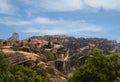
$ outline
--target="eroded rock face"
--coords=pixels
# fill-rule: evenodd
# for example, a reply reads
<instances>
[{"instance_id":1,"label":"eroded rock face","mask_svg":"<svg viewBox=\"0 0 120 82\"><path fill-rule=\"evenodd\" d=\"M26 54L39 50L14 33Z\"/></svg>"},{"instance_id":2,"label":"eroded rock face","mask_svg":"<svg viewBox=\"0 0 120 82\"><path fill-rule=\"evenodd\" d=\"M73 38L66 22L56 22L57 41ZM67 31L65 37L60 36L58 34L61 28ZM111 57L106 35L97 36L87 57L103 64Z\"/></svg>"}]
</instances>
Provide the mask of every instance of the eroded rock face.
<instances>
[{"instance_id":1,"label":"eroded rock face","mask_svg":"<svg viewBox=\"0 0 120 82\"><path fill-rule=\"evenodd\" d=\"M69 53L69 49L68 49L64 47L60 47L60 48L55 49L57 48L49 49L45 49L41 50L41 54L43 54L46 58L48 62L53 62L53 66L62 73L66 73L70 71L70 62Z\"/></svg>"},{"instance_id":2,"label":"eroded rock face","mask_svg":"<svg viewBox=\"0 0 120 82\"><path fill-rule=\"evenodd\" d=\"M63 36L57 35L59 36L45 36L41 37L43 36L36 36L31 38L35 38L42 39L53 42L54 44L58 44L63 45L67 48L70 49L70 53L69 51L70 57L70 61L71 63L70 62L71 67L74 67L82 65L88 57L86 56L91 49L98 48L103 50L104 54L108 54L113 53L115 52L120 53L120 43L117 43L116 41L104 39L105 38L78 38Z\"/></svg>"},{"instance_id":3,"label":"eroded rock face","mask_svg":"<svg viewBox=\"0 0 120 82\"><path fill-rule=\"evenodd\" d=\"M13 35L7 40L14 41L18 41L19 40L19 36L18 33L13 33Z\"/></svg>"},{"instance_id":4,"label":"eroded rock face","mask_svg":"<svg viewBox=\"0 0 120 82\"><path fill-rule=\"evenodd\" d=\"M56 61L55 62L55 67L60 71L63 73L68 73L70 70L70 61L68 61L60 60L62 61L58 60Z\"/></svg>"}]
</instances>

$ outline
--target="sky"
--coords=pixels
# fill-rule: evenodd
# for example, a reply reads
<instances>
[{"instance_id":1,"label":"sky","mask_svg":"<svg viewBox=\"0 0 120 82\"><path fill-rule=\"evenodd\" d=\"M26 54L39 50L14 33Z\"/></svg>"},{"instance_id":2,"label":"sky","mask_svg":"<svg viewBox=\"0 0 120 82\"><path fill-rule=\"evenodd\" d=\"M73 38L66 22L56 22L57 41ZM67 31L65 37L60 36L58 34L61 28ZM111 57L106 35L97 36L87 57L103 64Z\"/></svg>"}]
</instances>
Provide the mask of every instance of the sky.
<instances>
[{"instance_id":1,"label":"sky","mask_svg":"<svg viewBox=\"0 0 120 82\"><path fill-rule=\"evenodd\" d=\"M115 40L118 42L120 42L120 36L119 38L120 32L120 0L0 0L0 39L7 39L11 36L13 32L17 32L19 35L21 40L32 36L55 35L65 35L77 37L94 38L106 38L111 40Z\"/></svg>"}]
</instances>

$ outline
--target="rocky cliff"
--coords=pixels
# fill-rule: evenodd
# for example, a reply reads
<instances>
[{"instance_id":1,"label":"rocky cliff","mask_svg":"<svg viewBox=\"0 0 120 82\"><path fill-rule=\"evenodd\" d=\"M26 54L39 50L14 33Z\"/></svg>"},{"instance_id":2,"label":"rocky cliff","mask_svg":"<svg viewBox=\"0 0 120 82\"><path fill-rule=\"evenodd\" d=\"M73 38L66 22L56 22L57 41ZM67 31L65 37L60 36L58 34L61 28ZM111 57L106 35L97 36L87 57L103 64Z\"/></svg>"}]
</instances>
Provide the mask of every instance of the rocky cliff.
<instances>
[{"instance_id":1,"label":"rocky cliff","mask_svg":"<svg viewBox=\"0 0 120 82\"><path fill-rule=\"evenodd\" d=\"M24 65L25 64L29 65L32 69L37 70L41 72L42 72L43 76L51 78L53 81L54 82L66 82L66 79L64 74L70 73L69 72L71 67L70 66L69 51L70 50L61 45L53 45L55 46L51 48L47 48L43 46L41 47L37 47L37 45L30 42L26 43L23 43L23 41L17 41L17 42L16 44L13 40L14 46L10 45L9 46L7 45L2 45L1 51L4 52L4 57L10 59L12 64L16 65L20 64ZM21 44L22 42L22 46Z\"/></svg>"},{"instance_id":2,"label":"rocky cliff","mask_svg":"<svg viewBox=\"0 0 120 82\"><path fill-rule=\"evenodd\" d=\"M42 36L44 37L40 36L35 36L30 38L33 38L42 39L53 42L53 44L58 44L63 45L70 50L69 55L70 53L70 60L71 64L70 62L71 67L74 67L79 66L84 63L84 61L88 58L86 54L92 49L97 48L101 49L103 50L105 54L107 54L115 52L120 52L120 44L113 40L109 40L102 38L77 38L66 36L62 35L64 36L54 35L56 36Z\"/></svg>"}]
</instances>

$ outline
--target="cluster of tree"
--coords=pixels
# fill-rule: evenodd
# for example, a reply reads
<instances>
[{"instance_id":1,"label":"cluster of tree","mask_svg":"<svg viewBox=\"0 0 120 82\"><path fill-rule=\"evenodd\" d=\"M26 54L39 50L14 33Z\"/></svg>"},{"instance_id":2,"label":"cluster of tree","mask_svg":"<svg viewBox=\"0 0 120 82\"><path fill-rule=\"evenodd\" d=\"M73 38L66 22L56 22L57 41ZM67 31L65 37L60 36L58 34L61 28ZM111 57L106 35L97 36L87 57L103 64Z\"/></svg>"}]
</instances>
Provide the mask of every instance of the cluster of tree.
<instances>
[{"instance_id":1,"label":"cluster of tree","mask_svg":"<svg viewBox=\"0 0 120 82\"><path fill-rule=\"evenodd\" d=\"M40 75L42 74L38 74L41 72L38 73L34 70L28 67L21 65L12 65L9 60L3 57L3 54L5 53L0 52L0 82L52 82L50 79L43 76Z\"/></svg>"},{"instance_id":2,"label":"cluster of tree","mask_svg":"<svg viewBox=\"0 0 120 82\"><path fill-rule=\"evenodd\" d=\"M96 49L95 49L89 52L89 54L90 58L87 60L86 60L85 64L76 69L72 76L68 79L68 82L120 82L120 54L113 53L113 54L108 55L104 55L102 50Z\"/></svg>"},{"instance_id":3,"label":"cluster of tree","mask_svg":"<svg viewBox=\"0 0 120 82\"><path fill-rule=\"evenodd\" d=\"M54 47L54 44L53 46L49 40L48 44L46 44L42 47L46 48L50 48L49 49Z\"/></svg>"}]
</instances>

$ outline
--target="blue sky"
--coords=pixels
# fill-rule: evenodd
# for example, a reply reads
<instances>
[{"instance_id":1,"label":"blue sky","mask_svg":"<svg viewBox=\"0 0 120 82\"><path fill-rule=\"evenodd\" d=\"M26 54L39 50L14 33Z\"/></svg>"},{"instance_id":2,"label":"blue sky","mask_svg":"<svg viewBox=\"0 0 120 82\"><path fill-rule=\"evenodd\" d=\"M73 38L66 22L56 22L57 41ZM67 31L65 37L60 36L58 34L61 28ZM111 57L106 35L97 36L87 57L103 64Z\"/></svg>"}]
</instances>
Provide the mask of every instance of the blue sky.
<instances>
[{"instance_id":1,"label":"blue sky","mask_svg":"<svg viewBox=\"0 0 120 82\"><path fill-rule=\"evenodd\" d=\"M48 35L67 35L77 37L81 37L92 38L96 37L101 38L106 38L112 40L118 40L116 41L120 42L120 37L119 39L120 31L120 0L0 0L0 39L6 39L11 36L12 33L15 32L19 33L20 37L20 39L23 39L32 36L39 35L37 36Z\"/></svg>"}]
</instances>

